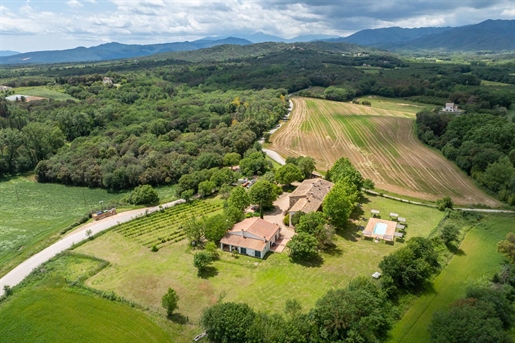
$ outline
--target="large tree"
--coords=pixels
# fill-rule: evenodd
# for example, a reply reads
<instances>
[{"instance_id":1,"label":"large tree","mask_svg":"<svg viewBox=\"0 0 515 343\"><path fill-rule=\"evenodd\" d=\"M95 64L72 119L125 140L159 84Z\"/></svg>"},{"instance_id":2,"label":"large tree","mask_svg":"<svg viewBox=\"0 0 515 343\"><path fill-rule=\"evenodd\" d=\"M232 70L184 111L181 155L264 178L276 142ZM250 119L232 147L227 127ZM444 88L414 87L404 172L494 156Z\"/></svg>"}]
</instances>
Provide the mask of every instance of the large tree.
<instances>
[{"instance_id":1,"label":"large tree","mask_svg":"<svg viewBox=\"0 0 515 343\"><path fill-rule=\"evenodd\" d=\"M324 342L377 342L384 338L391 325L391 316L381 297L376 288L372 284L372 287L367 287L351 289L338 289L328 291L325 296L319 299L311 312L311 316L315 321L317 325L320 337L322 337Z\"/></svg>"},{"instance_id":2,"label":"large tree","mask_svg":"<svg viewBox=\"0 0 515 343\"><path fill-rule=\"evenodd\" d=\"M358 193L355 185L344 181L340 181L335 184L329 193L328 193L323 202L323 211L331 224L338 228L342 228L346 226L349 218L355 206L358 199Z\"/></svg>"},{"instance_id":3,"label":"large tree","mask_svg":"<svg viewBox=\"0 0 515 343\"><path fill-rule=\"evenodd\" d=\"M419 237L414 237L408 241L405 247L399 249L387 256L380 262L379 267L383 272L384 279L392 283L397 288L409 291L416 291L421 289L424 284L435 271L438 264L436 252L430 239Z\"/></svg>"},{"instance_id":4,"label":"large tree","mask_svg":"<svg viewBox=\"0 0 515 343\"><path fill-rule=\"evenodd\" d=\"M279 168L275 174L275 180L279 183L285 185L289 185L293 182L295 181L299 181L303 180L303 175L301 171L298 167L293 164L288 163L283 166Z\"/></svg>"},{"instance_id":5,"label":"large tree","mask_svg":"<svg viewBox=\"0 0 515 343\"><path fill-rule=\"evenodd\" d=\"M250 205L250 200L249 195L244 187L235 187L231 192L231 194L228 199L227 201L228 205L237 209L242 212Z\"/></svg>"},{"instance_id":6,"label":"large tree","mask_svg":"<svg viewBox=\"0 0 515 343\"><path fill-rule=\"evenodd\" d=\"M251 187L249 193L250 201L254 204L258 204L260 207L260 217L263 218L263 208L273 206L273 202L277 199L280 191L279 187L265 180L259 180Z\"/></svg>"},{"instance_id":7,"label":"large tree","mask_svg":"<svg viewBox=\"0 0 515 343\"><path fill-rule=\"evenodd\" d=\"M361 174L357 171L348 158L342 157L336 161L331 169L327 173L327 178L335 183L345 180L349 183L353 183L358 191L363 187L364 180Z\"/></svg>"},{"instance_id":8,"label":"large tree","mask_svg":"<svg viewBox=\"0 0 515 343\"><path fill-rule=\"evenodd\" d=\"M204 310L200 321L202 326L207 332L210 341L216 343L225 343L229 342L236 343L246 343L249 339L248 333L256 315L254 311L245 303L218 303Z\"/></svg>"},{"instance_id":9,"label":"large tree","mask_svg":"<svg viewBox=\"0 0 515 343\"><path fill-rule=\"evenodd\" d=\"M317 246L317 241L315 237L309 234L304 232L300 232L292 237L290 241L287 243L286 247L289 248L289 253L290 257L294 260L301 261L306 261L318 255Z\"/></svg>"},{"instance_id":10,"label":"large tree","mask_svg":"<svg viewBox=\"0 0 515 343\"><path fill-rule=\"evenodd\" d=\"M428 328L431 342L438 343L467 343L471 342L498 343L507 343L512 341L507 333L503 329L502 321L496 314L495 308L492 303L481 301L475 298L467 298L454 303L448 311L439 311L434 313L432 320Z\"/></svg>"},{"instance_id":11,"label":"large tree","mask_svg":"<svg viewBox=\"0 0 515 343\"><path fill-rule=\"evenodd\" d=\"M295 227L297 233L304 232L309 234L316 238L319 248L323 249L330 245L332 241L333 235L333 231L330 227L323 213L319 212L310 212L300 217L299 223Z\"/></svg>"}]
</instances>

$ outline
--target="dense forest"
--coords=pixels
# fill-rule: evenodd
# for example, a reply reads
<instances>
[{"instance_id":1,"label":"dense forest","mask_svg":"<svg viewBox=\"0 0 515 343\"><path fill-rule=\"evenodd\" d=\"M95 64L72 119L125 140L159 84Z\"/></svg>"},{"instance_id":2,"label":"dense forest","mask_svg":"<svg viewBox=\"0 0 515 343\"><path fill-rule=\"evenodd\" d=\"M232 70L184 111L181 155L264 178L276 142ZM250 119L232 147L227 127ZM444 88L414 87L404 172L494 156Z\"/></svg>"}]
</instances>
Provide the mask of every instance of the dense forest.
<instances>
[{"instance_id":1,"label":"dense forest","mask_svg":"<svg viewBox=\"0 0 515 343\"><path fill-rule=\"evenodd\" d=\"M309 96L309 86L326 87L324 97L334 100L347 101L357 96L374 95L408 99L434 105L435 109L452 100L468 113L461 117L433 113L419 114L419 137L429 145L436 147L501 199L510 202L515 201L515 181L489 182L488 177L501 164L513 168L513 125L506 125L506 116L514 98L513 87L486 87L481 85L482 79L514 84L515 64L505 60L497 64L480 62L442 63L408 60L393 54L342 43L317 43L295 44L269 43L244 47L219 46L215 48L143 59L117 61L86 65L52 65L29 68L6 68L0 70L1 83L10 87L45 86L65 92L77 100L53 101L9 102L0 97L0 177L35 170L39 181L115 189L131 188L140 184L178 183L183 175L197 175L190 189L196 190L196 186L211 175L207 171L229 165L258 152L257 139L287 113L289 94L299 91ZM266 172L266 167L260 162L246 172ZM108 76L113 84L101 82ZM225 158L229 154L236 154L238 158ZM14 90L7 90L4 95L14 94Z\"/></svg>"}]
</instances>

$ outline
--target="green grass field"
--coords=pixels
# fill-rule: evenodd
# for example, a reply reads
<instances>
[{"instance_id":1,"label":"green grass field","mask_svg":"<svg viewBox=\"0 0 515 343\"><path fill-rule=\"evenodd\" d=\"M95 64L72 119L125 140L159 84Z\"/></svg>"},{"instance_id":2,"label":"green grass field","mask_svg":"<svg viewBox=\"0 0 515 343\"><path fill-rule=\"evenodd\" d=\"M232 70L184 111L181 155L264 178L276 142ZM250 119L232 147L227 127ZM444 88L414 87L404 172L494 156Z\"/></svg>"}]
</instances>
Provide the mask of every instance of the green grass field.
<instances>
[{"instance_id":1,"label":"green grass field","mask_svg":"<svg viewBox=\"0 0 515 343\"><path fill-rule=\"evenodd\" d=\"M459 251L441 273L434 280L433 287L425 292L422 296L418 298L391 332L391 342L429 342L427 328L435 311L446 309L449 305L464 296L466 287L485 278L489 280L498 269L503 260L503 256L497 252L496 246L499 241L505 238L506 234L514 229L515 216L501 215L489 215L480 226L471 230L462 243Z\"/></svg>"},{"instance_id":2,"label":"green grass field","mask_svg":"<svg viewBox=\"0 0 515 343\"><path fill-rule=\"evenodd\" d=\"M499 82L483 80L481 80L481 86L512 86L511 84Z\"/></svg>"},{"instance_id":3,"label":"green grass field","mask_svg":"<svg viewBox=\"0 0 515 343\"><path fill-rule=\"evenodd\" d=\"M52 87L52 89L44 86L38 87L19 87L12 90L17 94L36 96L47 98L59 101L74 100L78 100L65 93L60 91L56 88Z\"/></svg>"},{"instance_id":4,"label":"green grass field","mask_svg":"<svg viewBox=\"0 0 515 343\"><path fill-rule=\"evenodd\" d=\"M169 323L158 316L131 308L127 305L102 298L78 287L70 287L64 279L75 280L98 267L100 262L78 256L63 255L45 265L45 271L36 276L32 276L24 282L24 287L15 288L15 293L0 304L0 342L22 342L170 342L174 341L167 331L181 332L177 324Z\"/></svg>"},{"instance_id":5,"label":"green grass field","mask_svg":"<svg viewBox=\"0 0 515 343\"><path fill-rule=\"evenodd\" d=\"M286 299L297 298L306 310L313 306L316 300L332 288L343 287L354 277L362 275L368 276L378 270L378 264L384 256L405 245L398 242L394 245L379 243L361 239L356 230L356 226L363 223L358 219L349 230L335 240L337 248L333 251L322 255L323 261L322 265L306 266L291 263L286 253L268 255L265 260L242 256L235 258L228 253L222 252L221 259L213 264L214 268L208 276L199 277L192 263L194 254L186 240L162 248L156 253L124 237L114 230L77 248L78 252L108 260L112 265L86 281L89 286L105 291L113 291L134 302L148 307L153 311L163 311L160 307L160 298L169 286L176 289L181 299L179 313L190 318L190 322L197 322L204 308L213 304L222 298L226 301L247 302L255 309L273 313L282 313ZM373 196L365 199L361 209L356 218L369 215L371 209L378 209L387 218L385 214L394 211L406 217L409 223L407 238L418 236L428 236L442 218L444 213L435 210Z\"/></svg>"},{"instance_id":6,"label":"green grass field","mask_svg":"<svg viewBox=\"0 0 515 343\"><path fill-rule=\"evenodd\" d=\"M416 113L424 110L431 109L436 106L418 103L412 101L401 99L386 98L378 96L369 96L356 99L361 102L363 100L371 102L372 108L379 108L384 110L406 112L412 114L414 118Z\"/></svg>"},{"instance_id":7,"label":"green grass field","mask_svg":"<svg viewBox=\"0 0 515 343\"><path fill-rule=\"evenodd\" d=\"M369 74L379 74L379 71L383 68L378 67L374 67L360 66L356 66L358 67L353 67L355 68L363 71L364 73Z\"/></svg>"},{"instance_id":8,"label":"green grass field","mask_svg":"<svg viewBox=\"0 0 515 343\"><path fill-rule=\"evenodd\" d=\"M122 194L110 193L105 190L80 187L71 187L55 184L44 184L38 183L31 177L16 177L0 180L0 192L2 200L0 204L0 276L4 275L15 266L36 252L53 242L59 236L58 232L70 225L93 209L98 207L99 201L103 200L106 205L121 198Z\"/></svg>"}]
</instances>

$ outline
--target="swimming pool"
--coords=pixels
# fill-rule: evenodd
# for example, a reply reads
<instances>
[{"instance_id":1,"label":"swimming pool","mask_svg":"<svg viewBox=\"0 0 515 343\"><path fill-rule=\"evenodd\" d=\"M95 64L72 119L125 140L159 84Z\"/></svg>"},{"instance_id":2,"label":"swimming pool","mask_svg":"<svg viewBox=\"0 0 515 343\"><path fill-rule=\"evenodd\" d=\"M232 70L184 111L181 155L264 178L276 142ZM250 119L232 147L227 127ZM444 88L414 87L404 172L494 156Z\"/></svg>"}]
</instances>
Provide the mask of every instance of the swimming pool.
<instances>
[{"instance_id":1,"label":"swimming pool","mask_svg":"<svg viewBox=\"0 0 515 343\"><path fill-rule=\"evenodd\" d=\"M379 235L383 235L386 233L387 225L388 224L378 222L378 223L375 224L374 227L373 233Z\"/></svg>"}]
</instances>

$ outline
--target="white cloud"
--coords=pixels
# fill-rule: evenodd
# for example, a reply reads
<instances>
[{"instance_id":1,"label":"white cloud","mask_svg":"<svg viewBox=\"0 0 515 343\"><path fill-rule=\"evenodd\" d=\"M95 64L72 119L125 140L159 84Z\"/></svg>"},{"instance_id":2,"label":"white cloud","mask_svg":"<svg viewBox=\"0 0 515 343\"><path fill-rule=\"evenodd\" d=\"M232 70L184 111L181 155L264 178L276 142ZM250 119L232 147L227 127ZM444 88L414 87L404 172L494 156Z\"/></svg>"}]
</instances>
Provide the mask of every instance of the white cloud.
<instances>
[{"instance_id":1,"label":"white cloud","mask_svg":"<svg viewBox=\"0 0 515 343\"><path fill-rule=\"evenodd\" d=\"M505 17L509 17L510 19L514 19L515 17L515 4L514 7L510 9L505 9L501 12L501 16Z\"/></svg>"},{"instance_id":2,"label":"white cloud","mask_svg":"<svg viewBox=\"0 0 515 343\"><path fill-rule=\"evenodd\" d=\"M412 0L357 0L310 0L298 1L276 0L201 1L141 0L65 0L56 2L25 1L20 4L15 1L2 2L0 9L2 13L0 34L9 36L31 34L35 40L43 34L55 35L48 43L54 50L59 43L63 49L78 45L73 41L89 42L93 45L109 41L139 44L188 40L215 35L228 35L238 33L252 33L259 31L289 38L302 34L323 33L337 35L347 35L362 29L393 26L410 27L435 26L457 26L476 23L488 19L513 19L515 12L513 0L416 1ZM12 50L29 50L13 45ZM16 44L14 37L10 42Z\"/></svg>"},{"instance_id":3,"label":"white cloud","mask_svg":"<svg viewBox=\"0 0 515 343\"><path fill-rule=\"evenodd\" d=\"M67 1L66 3L69 7L77 9L78 8L84 7L82 6L84 5L77 0L69 0L71 1Z\"/></svg>"}]
</instances>

